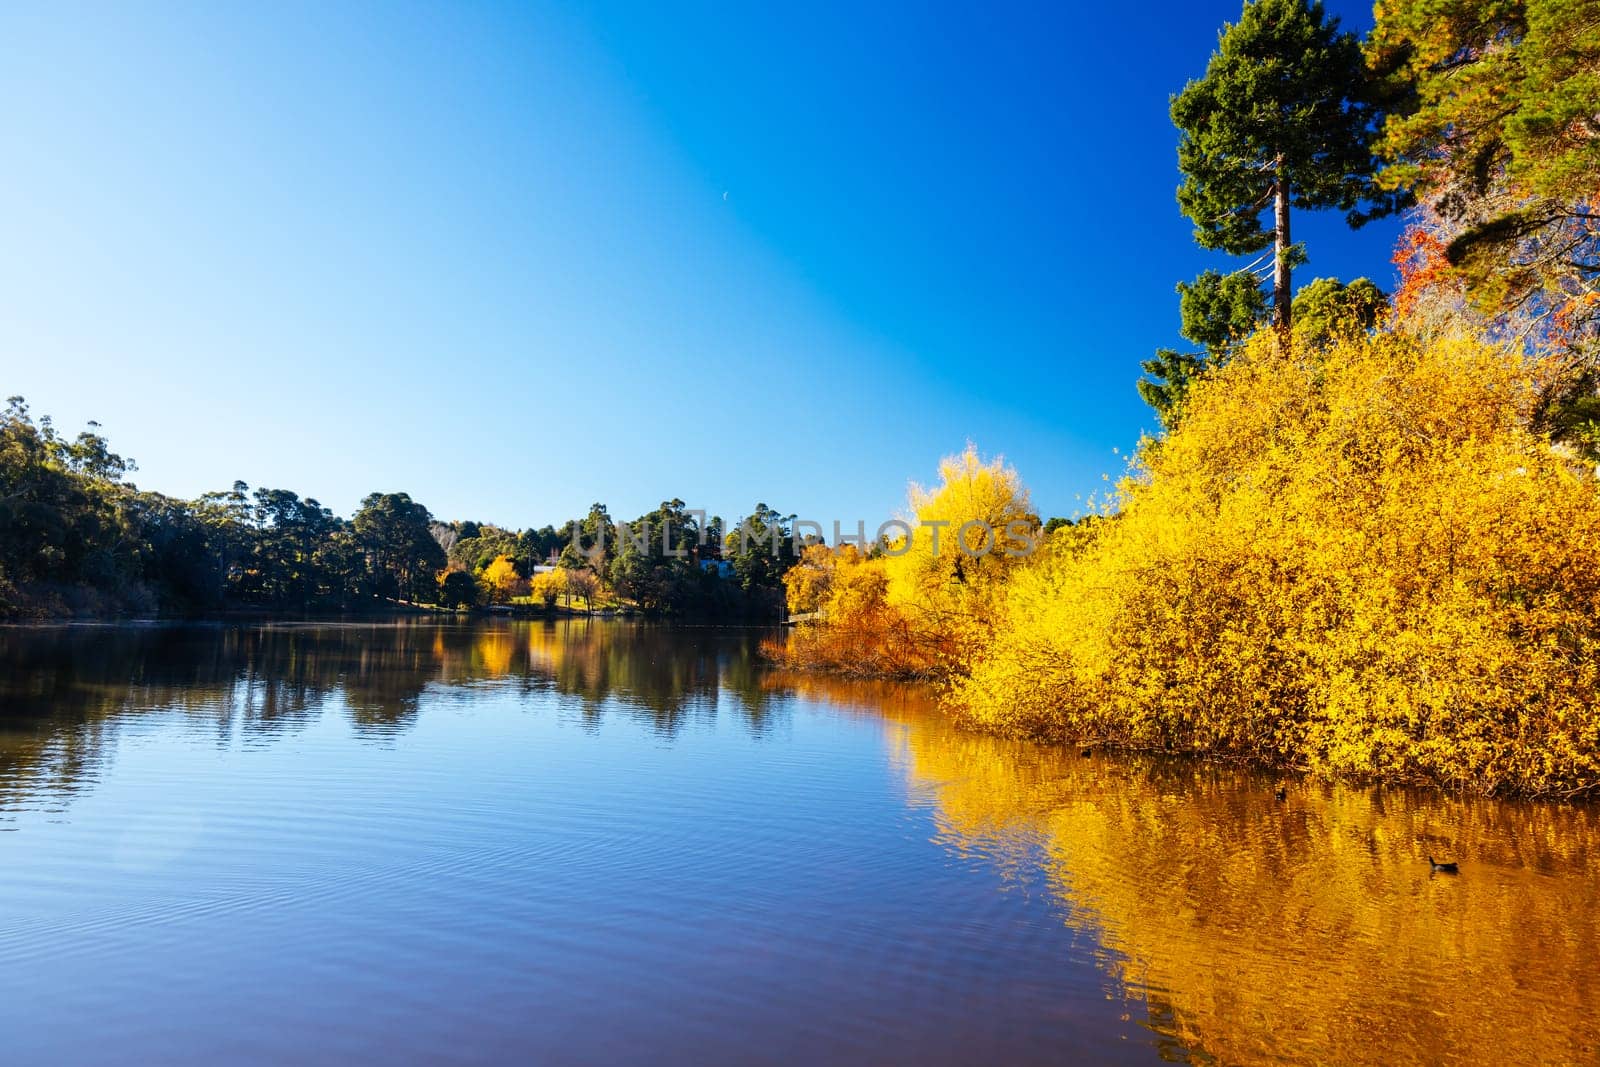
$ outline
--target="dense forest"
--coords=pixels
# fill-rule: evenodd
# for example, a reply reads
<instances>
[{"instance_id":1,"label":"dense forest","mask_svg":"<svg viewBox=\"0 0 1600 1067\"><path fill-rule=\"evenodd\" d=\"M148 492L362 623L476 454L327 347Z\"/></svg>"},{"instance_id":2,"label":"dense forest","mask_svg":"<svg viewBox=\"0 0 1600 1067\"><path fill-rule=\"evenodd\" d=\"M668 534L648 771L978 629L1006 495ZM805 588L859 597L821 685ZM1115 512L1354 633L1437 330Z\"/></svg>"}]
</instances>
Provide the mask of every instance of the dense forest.
<instances>
[{"instance_id":1,"label":"dense forest","mask_svg":"<svg viewBox=\"0 0 1600 1067\"><path fill-rule=\"evenodd\" d=\"M618 537L618 526L601 503L563 525L515 531L473 521L440 522L406 493L371 493L349 520L290 490L234 486L187 501L140 489L128 480L135 464L114 452L94 424L72 439L59 434L48 417L34 419L22 397L12 397L0 418L0 617L183 613L244 609L308 612L454 608L518 601L549 610L620 606L659 615L774 618L782 604L782 573L795 561L787 518L763 504L733 526L777 532L777 543L725 534L721 518L704 524L676 498L628 525L652 537Z\"/></svg>"},{"instance_id":2,"label":"dense forest","mask_svg":"<svg viewBox=\"0 0 1600 1067\"><path fill-rule=\"evenodd\" d=\"M1223 32L1203 74L1173 96L1182 210L1202 247L1247 261L1178 285L1181 331L1197 348L1155 354L1138 389L1159 415L1160 433L1141 442L1123 482L1025 560L988 559L980 570L934 549L921 529L893 555L812 549L786 579L791 610L815 618L769 654L793 666L940 679L954 713L973 725L1029 736L1166 752L1199 752L1330 774L1445 783L1477 791L1572 796L1600 793L1600 74L1600 4L1592 0L1387 0L1364 42L1307 0L1252 0ZM1343 211L1351 225L1406 211L1392 296L1365 279L1292 282L1311 251L1291 239L1292 215L1317 208ZM915 516L999 524L1032 511L1018 472L971 450L943 465L941 484L912 496Z\"/></svg>"}]
</instances>

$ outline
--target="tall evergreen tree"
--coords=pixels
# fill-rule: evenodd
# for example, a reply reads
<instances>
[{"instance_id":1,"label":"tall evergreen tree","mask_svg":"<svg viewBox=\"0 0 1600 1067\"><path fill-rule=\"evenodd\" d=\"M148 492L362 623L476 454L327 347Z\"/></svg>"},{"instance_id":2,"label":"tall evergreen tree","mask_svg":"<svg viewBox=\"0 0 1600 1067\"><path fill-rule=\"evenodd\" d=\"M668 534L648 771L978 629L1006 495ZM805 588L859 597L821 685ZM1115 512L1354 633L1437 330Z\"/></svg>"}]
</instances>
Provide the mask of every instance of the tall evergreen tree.
<instances>
[{"instance_id":1,"label":"tall evergreen tree","mask_svg":"<svg viewBox=\"0 0 1600 1067\"><path fill-rule=\"evenodd\" d=\"M1155 380L1141 380L1136 383L1141 397L1159 413L1165 425L1173 424L1189 385L1206 367L1224 360L1229 345L1256 329L1265 307L1260 288L1248 272L1236 272L1226 275L1208 269L1192 282L1178 284L1182 336L1203 347L1203 352L1187 353L1161 348L1152 360L1144 361L1141 368Z\"/></svg>"},{"instance_id":2,"label":"tall evergreen tree","mask_svg":"<svg viewBox=\"0 0 1600 1067\"><path fill-rule=\"evenodd\" d=\"M1179 206L1196 225L1195 238L1204 247L1242 256L1270 251L1274 324L1286 337L1291 323L1291 274L1305 254L1291 239L1291 208L1345 210L1353 226L1396 207L1401 196L1379 192L1371 177L1376 169L1372 151L1378 112L1371 93L1359 41L1326 14L1320 0L1250 0L1237 24L1225 26L1203 77L1188 83L1172 100L1171 117L1181 132L1179 163L1184 179L1178 191ZM1272 224L1263 227L1262 214L1270 208Z\"/></svg>"},{"instance_id":3,"label":"tall evergreen tree","mask_svg":"<svg viewBox=\"0 0 1600 1067\"><path fill-rule=\"evenodd\" d=\"M430 599L437 588L435 574L447 564L446 555L431 533L432 515L405 493L371 493L361 503L361 508L352 519L352 527L367 552L375 586L380 595L413 600Z\"/></svg>"}]
</instances>

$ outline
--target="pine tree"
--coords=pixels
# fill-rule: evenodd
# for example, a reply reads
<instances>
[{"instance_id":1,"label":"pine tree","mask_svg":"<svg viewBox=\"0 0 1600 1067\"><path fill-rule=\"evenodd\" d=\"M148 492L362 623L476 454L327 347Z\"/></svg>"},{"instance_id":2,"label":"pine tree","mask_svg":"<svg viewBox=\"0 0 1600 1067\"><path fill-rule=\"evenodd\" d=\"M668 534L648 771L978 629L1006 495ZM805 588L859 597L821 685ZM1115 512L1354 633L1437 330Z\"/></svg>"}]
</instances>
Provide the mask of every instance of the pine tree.
<instances>
[{"instance_id":1,"label":"pine tree","mask_svg":"<svg viewBox=\"0 0 1600 1067\"><path fill-rule=\"evenodd\" d=\"M1346 210L1353 226L1393 209L1403 197L1379 192L1372 179L1376 166L1371 152L1378 110L1371 96L1360 44L1353 34L1340 32L1338 20L1327 16L1320 2L1301 0L1253 0L1245 5L1239 23L1225 26L1203 77L1190 83L1172 100L1171 115L1182 134L1178 162L1185 179L1177 192L1181 209L1196 225L1196 240L1204 247L1242 256L1271 250L1273 323L1286 337L1291 323L1291 273L1305 255L1291 240L1290 207ZM1262 226L1262 212L1272 209L1271 228Z\"/></svg>"},{"instance_id":2,"label":"pine tree","mask_svg":"<svg viewBox=\"0 0 1600 1067\"><path fill-rule=\"evenodd\" d=\"M1142 362L1142 369L1155 380L1141 380L1136 383L1142 399L1157 411L1165 425L1174 425L1188 386L1204 369L1225 360L1229 346L1254 331L1263 313L1264 301L1259 287L1246 271L1224 275L1208 269L1192 282L1178 284L1182 336L1203 347L1203 352L1187 353L1160 348L1154 359Z\"/></svg>"}]
</instances>

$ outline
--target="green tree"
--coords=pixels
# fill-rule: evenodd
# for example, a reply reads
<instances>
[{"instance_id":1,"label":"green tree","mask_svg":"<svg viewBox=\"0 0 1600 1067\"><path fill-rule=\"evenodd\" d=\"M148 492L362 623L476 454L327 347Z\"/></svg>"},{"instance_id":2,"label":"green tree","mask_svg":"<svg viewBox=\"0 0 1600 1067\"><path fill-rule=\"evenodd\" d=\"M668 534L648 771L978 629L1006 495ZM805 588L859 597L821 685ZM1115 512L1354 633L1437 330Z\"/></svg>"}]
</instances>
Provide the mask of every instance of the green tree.
<instances>
[{"instance_id":1,"label":"green tree","mask_svg":"<svg viewBox=\"0 0 1600 1067\"><path fill-rule=\"evenodd\" d=\"M1414 188L1446 225L1444 257L1480 308L1495 314L1526 312L1562 327L1569 336L1593 335L1600 327L1600 30L1600 7L1592 0L1389 0L1380 5L1367 50L1372 66L1387 77L1396 105L1385 122L1380 150L1388 164L1379 177L1390 189Z\"/></svg>"},{"instance_id":2,"label":"green tree","mask_svg":"<svg viewBox=\"0 0 1600 1067\"><path fill-rule=\"evenodd\" d=\"M1261 320L1265 307L1265 299L1260 287L1248 271L1237 271L1224 275L1214 270L1206 270L1193 283L1178 283L1181 332L1184 337L1202 346L1214 357L1223 354L1230 345L1253 332Z\"/></svg>"},{"instance_id":3,"label":"green tree","mask_svg":"<svg viewBox=\"0 0 1600 1067\"><path fill-rule=\"evenodd\" d=\"M329 557L321 551L340 524L333 514L313 499L302 499L292 491L261 488L255 491L255 533L252 553L255 570L259 576L259 598L270 603L297 603L305 607L337 590L340 584L325 572Z\"/></svg>"},{"instance_id":4,"label":"green tree","mask_svg":"<svg viewBox=\"0 0 1600 1067\"><path fill-rule=\"evenodd\" d=\"M792 516L784 516L764 503L758 503L754 511L731 527L725 535L722 558L730 562L741 588L749 601L749 610L775 612L781 608L784 599L783 574L798 561L791 533Z\"/></svg>"},{"instance_id":5,"label":"green tree","mask_svg":"<svg viewBox=\"0 0 1600 1067\"><path fill-rule=\"evenodd\" d=\"M1137 383L1142 398L1160 414L1164 427L1176 426L1184 396L1192 383L1205 369L1225 363L1231 349L1262 324L1266 305L1260 289L1245 272L1225 276L1208 270L1192 283L1178 285L1183 336L1203 346L1203 351L1186 353L1168 349L1158 350L1156 357L1141 364L1149 378ZM1386 294L1367 278L1359 278L1347 285L1333 278L1319 278L1298 290L1291 304L1297 337L1316 346L1325 343L1340 329L1371 329L1390 306Z\"/></svg>"},{"instance_id":6,"label":"green tree","mask_svg":"<svg viewBox=\"0 0 1600 1067\"><path fill-rule=\"evenodd\" d=\"M517 560L519 541L517 535L491 524L463 523L460 528L473 530L472 536L458 535L447 551L449 561L476 572L484 570L498 558L505 556ZM525 573L531 573L530 567Z\"/></svg>"},{"instance_id":7,"label":"green tree","mask_svg":"<svg viewBox=\"0 0 1600 1067\"><path fill-rule=\"evenodd\" d=\"M119 481L135 465L110 451L104 438L90 430L69 441L58 434L47 416L35 423L23 398L13 396L0 416L0 580L86 586L115 597L137 596L149 559L149 543L140 521L145 515L137 489Z\"/></svg>"},{"instance_id":8,"label":"green tree","mask_svg":"<svg viewBox=\"0 0 1600 1067\"><path fill-rule=\"evenodd\" d=\"M1154 359L1142 362L1142 368L1153 380L1141 380L1136 384L1142 398L1161 415L1164 424L1170 425L1176 417L1189 384L1207 367L1224 361L1229 347L1253 331L1259 323L1266 303L1256 279L1247 271L1236 271L1226 275L1207 269L1191 283L1178 283L1181 335L1204 348L1202 352L1185 353L1169 349L1159 349Z\"/></svg>"},{"instance_id":9,"label":"green tree","mask_svg":"<svg viewBox=\"0 0 1600 1067\"><path fill-rule=\"evenodd\" d=\"M1347 285L1333 278L1318 278L1300 289L1293 300L1293 314L1298 336L1314 345L1324 344L1341 333L1353 330L1365 331L1373 329L1389 308L1388 298L1380 288L1369 279L1359 277Z\"/></svg>"},{"instance_id":10,"label":"green tree","mask_svg":"<svg viewBox=\"0 0 1600 1067\"><path fill-rule=\"evenodd\" d=\"M657 509L631 522L619 538L616 554L607 573L617 594L629 598L646 611L682 614L706 612L708 585L697 561L707 539L698 517L689 513L682 499L664 501Z\"/></svg>"},{"instance_id":11,"label":"green tree","mask_svg":"<svg viewBox=\"0 0 1600 1067\"><path fill-rule=\"evenodd\" d=\"M441 575L439 582L438 602L440 606L449 608L472 607L478 603L481 595L479 584L472 574L461 570L451 570Z\"/></svg>"},{"instance_id":12,"label":"green tree","mask_svg":"<svg viewBox=\"0 0 1600 1067\"><path fill-rule=\"evenodd\" d=\"M363 499L361 508L353 518L352 525L367 553L375 591L378 595L402 599L421 600L430 598L437 589L435 574L446 566L446 556L431 532L432 518L427 509L404 493L373 493Z\"/></svg>"},{"instance_id":13,"label":"green tree","mask_svg":"<svg viewBox=\"0 0 1600 1067\"><path fill-rule=\"evenodd\" d=\"M560 536L553 526L547 525L536 530L532 528L521 531L517 537L515 556L522 572L526 575L532 575L534 567L544 565L552 550L559 554L562 544Z\"/></svg>"},{"instance_id":14,"label":"green tree","mask_svg":"<svg viewBox=\"0 0 1600 1067\"><path fill-rule=\"evenodd\" d=\"M1305 254L1291 239L1291 208L1346 210L1353 225L1393 208L1400 198L1379 192L1371 177L1377 167L1371 149L1378 112L1356 36L1341 31L1316 0L1252 0L1245 5L1239 23L1225 26L1203 77L1188 83L1172 100L1171 115L1180 132L1179 163L1184 179L1177 193L1182 212L1196 224L1195 237L1202 246L1236 255L1258 254L1272 266L1273 323L1286 338L1291 324L1291 276ZM1262 214L1270 207L1272 226L1263 227ZM1355 210L1364 204L1371 209L1366 215Z\"/></svg>"},{"instance_id":15,"label":"green tree","mask_svg":"<svg viewBox=\"0 0 1600 1067\"><path fill-rule=\"evenodd\" d=\"M568 569L587 568L597 575L606 575L618 549L615 523L604 504L597 502L592 504L587 515L582 520L568 520L559 531L559 561L561 566Z\"/></svg>"},{"instance_id":16,"label":"green tree","mask_svg":"<svg viewBox=\"0 0 1600 1067\"><path fill-rule=\"evenodd\" d=\"M1164 426L1174 425L1189 387L1208 365L1203 353L1189 353L1163 348L1158 350L1153 359L1142 361L1141 366L1148 378L1142 378L1135 382L1141 398L1156 411Z\"/></svg>"},{"instance_id":17,"label":"green tree","mask_svg":"<svg viewBox=\"0 0 1600 1067\"><path fill-rule=\"evenodd\" d=\"M561 549L558 559L558 566L564 570L570 571L585 569L590 566L588 558L575 544L569 542Z\"/></svg>"}]
</instances>

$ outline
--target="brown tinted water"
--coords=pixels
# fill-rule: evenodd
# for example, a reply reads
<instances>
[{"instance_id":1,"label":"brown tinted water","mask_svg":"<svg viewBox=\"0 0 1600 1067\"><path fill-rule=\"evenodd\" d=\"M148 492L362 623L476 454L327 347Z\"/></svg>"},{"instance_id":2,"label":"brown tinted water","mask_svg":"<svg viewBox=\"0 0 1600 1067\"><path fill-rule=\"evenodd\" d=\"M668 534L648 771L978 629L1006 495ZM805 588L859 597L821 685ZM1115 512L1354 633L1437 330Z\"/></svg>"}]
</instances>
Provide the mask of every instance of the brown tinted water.
<instances>
[{"instance_id":1,"label":"brown tinted water","mask_svg":"<svg viewBox=\"0 0 1600 1067\"><path fill-rule=\"evenodd\" d=\"M1593 810L1297 782L1182 761L1093 756L962 733L937 714L925 690L771 673L756 657L757 631L679 629L582 620L562 623L0 628L0 1062L59 1062L1026 1063L1072 1062L1559 1063L1595 1061L1600 997L1600 819ZM1459 876L1432 873L1427 854L1461 861Z\"/></svg>"}]
</instances>

